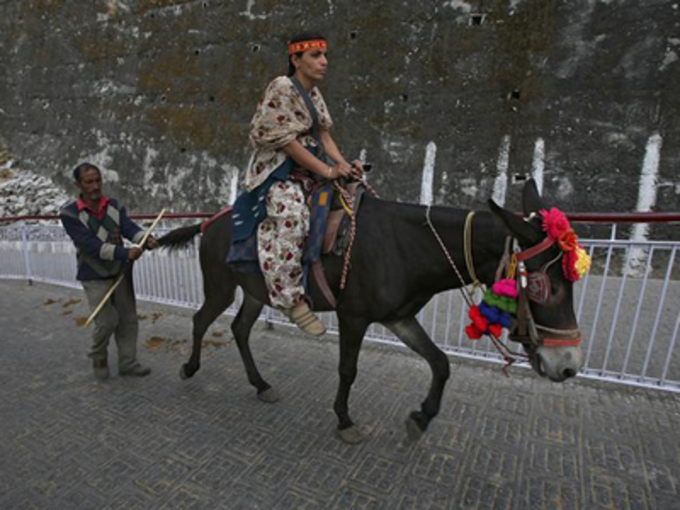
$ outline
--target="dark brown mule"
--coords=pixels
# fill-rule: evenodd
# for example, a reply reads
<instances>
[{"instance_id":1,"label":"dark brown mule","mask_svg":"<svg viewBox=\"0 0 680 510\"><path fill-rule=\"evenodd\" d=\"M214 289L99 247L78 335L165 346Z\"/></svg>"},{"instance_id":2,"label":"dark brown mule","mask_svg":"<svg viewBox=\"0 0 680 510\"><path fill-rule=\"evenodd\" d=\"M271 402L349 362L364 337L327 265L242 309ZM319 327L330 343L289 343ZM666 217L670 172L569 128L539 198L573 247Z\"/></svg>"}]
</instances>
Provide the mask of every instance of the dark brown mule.
<instances>
[{"instance_id":1,"label":"dark brown mule","mask_svg":"<svg viewBox=\"0 0 680 510\"><path fill-rule=\"evenodd\" d=\"M438 413L445 385L450 374L449 359L428 336L415 317L436 293L460 287L461 283L426 222L426 207L391 202L366 197L360 210L347 287L340 295L339 284L342 262L340 257L326 256L323 262L330 286L340 298L337 309L340 337L339 385L334 406L339 422L338 428L341 438L349 443L361 440L361 433L348 414L348 397L357 373L357 361L366 329L373 323L381 323L409 347L427 361L432 371L432 383L420 410L413 411L407 419L409 436L419 436ZM205 302L193 319L193 351L187 363L182 366L181 378L191 378L200 367L201 341L207 329L234 301L236 289L240 286L244 293L244 301L231 327L250 382L263 401L276 401L278 397L256 368L249 345L250 332L268 298L262 276L237 273L225 263L230 244L231 216L227 214L206 228L200 246L200 262L204 280ZM477 277L487 285L494 284L495 272L503 255L506 235L514 236L523 250L538 244L545 238L539 219L524 220L490 201L491 212L478 212L473 219L472 253ZM551 295L545 305L530 304L532 320L546 329L554 331L578 330L573 308L573 285L564 278L559 264L547 264L560 255L557 247L553 246L526 261L529 272L548 266L545 272L550 280ZM559 382L576 374L583 362L580 346L546 346L535 338L522 344L533 360L532 365L539 374ZM431 220L467 283L472 282L464 261L463 236L465 219L469 211L443 207L431 207ZM175 230L160 239L160 244L169 247L182 247L200 232L200 225ZM524 212L527 216L545 207L533 181L528 181L523 192ZM313 282L311 296L316 311L331 310Z\"/></svg>"}]
</instances>

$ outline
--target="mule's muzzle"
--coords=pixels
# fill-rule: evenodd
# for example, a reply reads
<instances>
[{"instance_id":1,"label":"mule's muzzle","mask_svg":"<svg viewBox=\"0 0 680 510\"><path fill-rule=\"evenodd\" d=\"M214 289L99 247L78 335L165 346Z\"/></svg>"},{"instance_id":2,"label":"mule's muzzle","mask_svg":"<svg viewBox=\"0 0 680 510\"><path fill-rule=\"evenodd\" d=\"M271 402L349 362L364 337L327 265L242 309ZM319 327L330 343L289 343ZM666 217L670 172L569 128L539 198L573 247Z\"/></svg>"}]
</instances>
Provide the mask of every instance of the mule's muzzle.
<instances>
[{"instance_id":1,"label":"mule's muzzle","mask_svg":"<svg viewBox=\"0 0 680 510\"><path fill-rule=\"evenodd\" d=\"M540 346L536 351L532 365L535 371L540 375L549 379L554 382L563 382L568 379L575 377L581 369L583 365L583 353L580 346L548 347L544 346Z\"/></svg>"}]
</instances>

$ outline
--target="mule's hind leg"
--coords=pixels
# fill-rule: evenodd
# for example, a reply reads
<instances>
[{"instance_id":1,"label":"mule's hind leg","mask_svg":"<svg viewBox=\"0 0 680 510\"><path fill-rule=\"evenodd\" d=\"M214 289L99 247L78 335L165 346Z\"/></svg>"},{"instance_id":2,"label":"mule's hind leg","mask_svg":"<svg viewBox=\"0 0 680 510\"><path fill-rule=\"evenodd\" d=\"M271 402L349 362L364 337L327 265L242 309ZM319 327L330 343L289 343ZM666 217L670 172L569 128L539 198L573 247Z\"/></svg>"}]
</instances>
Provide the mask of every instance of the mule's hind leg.
<instances>
[{"instance_id":1,"label":"mule's hind leg","mask_svg":"<svg viewBox=\"0 0 680 510\"><path fill-rule=\"evenodd\" d=\"M192 352L189 361L181 367L180 376L183 380L191 377L200 369L200 361L202 341L204 335L208 328L231 304L234 300L236 286L225 282L223 286L205 281L205 301L200 309L193 317L193 341Z\"/></svg>"},{"instance_id":2,"label":"mule's hind leg","mask_svg":"<svg viewBox=\"0 0 680 510\"><path fill-rule=\"evenodd\" d=\"M411 349L422 356L428 363L432 371L432 383L428 394L425 400L421 405L421 410L412 412L406 422L407 430L410 439L414 440L420 437L427 428L431 420L439 413L444 387L450 375L449 358L434 344L415 317L383 324Z\"/></svg>"},{"instance_id":3,"label":"mule's hind leg","mask_svg":"<svg viewBox=\"0 0 680 510\"><path fill-rule=\"evenodd\" d=\"M339 420L338 429L338 434L342 440L348 443L359 443L363 438L359 429L350 418L348 410L348 400L351 387L356 377L358 358L364 335L369 325L366 321L359 319L351 319L339 317L340 343L339 384L334 406L335 412Z\"/></svg>"},{"instance_id":4,"label":"mule's hind leg","mask_svg":"<svg viewBox=\"0 0 680 510\"><path fill-rule=\"evenodd\" d=\"M243 303L231 327L241 356L244 364L249 382L256 388L259 400L272 403L280 399L274 389L263 379L256 366L250 349L249 342L250 335L253 325L258 318L264 305L247 294L245 294Z\"/></svg>"}]
</instances>

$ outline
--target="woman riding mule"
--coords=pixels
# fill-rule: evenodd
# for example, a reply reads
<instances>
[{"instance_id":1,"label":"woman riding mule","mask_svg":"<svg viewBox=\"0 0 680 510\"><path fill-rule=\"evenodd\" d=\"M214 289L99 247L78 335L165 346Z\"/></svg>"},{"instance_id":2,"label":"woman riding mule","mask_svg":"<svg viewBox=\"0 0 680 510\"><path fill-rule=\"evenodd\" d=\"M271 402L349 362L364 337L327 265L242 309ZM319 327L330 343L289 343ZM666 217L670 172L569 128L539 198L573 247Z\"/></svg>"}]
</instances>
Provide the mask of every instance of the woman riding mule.
<instances>
[{"instance_id":1,"label":"woman riding mule","mask_svg":"<svg viewBox=\"0 0 680 510\"><path fill-rule=\"evenodd\" d=\"M316 85L324 79L327 68L327 42L322 36L314 34L302 34L292 39L288 46L289 60L289 75L276 78L269 85L252 121L250 139L254 149L245 177L245 193L236 201L234 215L233 242L245 242L256 229L259 263L268 291L269 303L282 311L305 332L321 336L325 331L325 327L310 310L304 298L302 259L302 251L309 228L309 210L306 198L316 179L330 180L351 175L354 165L357 171L361 171L361 162L347 163L329 132L333 124L324 100ZM334 162L334 167L327 164L325 154Z\"/></svg>"},{"instance_id":2,"label":"woman riding mule","mask_svg":"<svg viewBox=\"0 0 680 510\"><path fill-rule=\"evenodd\" d=\"M435 294L473 282L472 272L486 286L494 284L498 267L505 253L505 237L510 234L519 244L527 273L536 273L549 282L549 291L541 303L528 299L524 313L531 335L517 335L536 372L558 383L572 377L581 369L583 358L577 324L573 308L573 280L566 278L561 264L553 263L565 255L558 243L548 242L539 211L549 209L539 196L534 181L529 181L524 188L523 203L525 220L489 201L492 212L478 212L472 218L467 210L402 204L366 197L358 212L356 237L351 256L351 272L336 309L340 335L339 384L334 406L339 422L338 433L345 442L361 441L361 433L348 414L349 393L357 373L357 361L364 335L371 323L382 323L408 346L427 361L432 371L432 383L420 410L411 413L407 421L408 435L419 436L438 413L444 388L450 372L449 359L429 337L418 321L417 315ZM192 377L200 367L201 341L208 327L234 300L237 286L244 290L243 303L231 327L251 384L256 388L259 399L270 402L278 398L272 387L264 380L255 365L249 345L250 330L270 297L262 275L238 273L223 262L230 248L231 218L226 214L206 228L201 241L200 261L204 279L205 302L194 318L192 357L181 368L181 378ZM178 247L187 243L200 232L200 224L171 232L158 242L163 246ZM342 270L342 257L328 255L323 258L324 269L332 290L338 293ZM331 310L313 280L309 289L316 310ZM460 278L452 268L446 253L460 270ZM438 234L437 238L428 225L428 220Z\"/></svg>"}]
</instances>

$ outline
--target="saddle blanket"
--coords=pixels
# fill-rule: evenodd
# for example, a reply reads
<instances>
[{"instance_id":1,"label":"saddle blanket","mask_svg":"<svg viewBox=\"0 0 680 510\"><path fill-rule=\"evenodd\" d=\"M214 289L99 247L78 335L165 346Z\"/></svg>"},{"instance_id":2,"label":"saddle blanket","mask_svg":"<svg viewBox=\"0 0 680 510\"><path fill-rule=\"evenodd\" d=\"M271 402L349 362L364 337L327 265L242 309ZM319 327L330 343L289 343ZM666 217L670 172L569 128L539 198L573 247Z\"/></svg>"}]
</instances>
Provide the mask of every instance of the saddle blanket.
<instances>
[{"instance_id":1,"label":"saddle blanket","mask_svg":"<svg viewBox=\"0 0 680 510\"><path fill-rule=\"evenodd\" d=\"M314 193L311 204L310 217L310 231L307 238L303 254L303 265L306 282L309 267L321 258L322 248L327 225L328 216L331 206L334 192L330 185L324 185ZM247 273L261 273L258 256L257 233L258 229L254 228L249 236L243 240L232 239L232 243L227 260L236 270Z\"/></svg>"}]
</instances>

